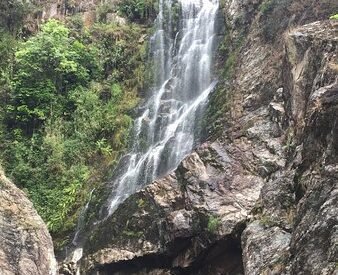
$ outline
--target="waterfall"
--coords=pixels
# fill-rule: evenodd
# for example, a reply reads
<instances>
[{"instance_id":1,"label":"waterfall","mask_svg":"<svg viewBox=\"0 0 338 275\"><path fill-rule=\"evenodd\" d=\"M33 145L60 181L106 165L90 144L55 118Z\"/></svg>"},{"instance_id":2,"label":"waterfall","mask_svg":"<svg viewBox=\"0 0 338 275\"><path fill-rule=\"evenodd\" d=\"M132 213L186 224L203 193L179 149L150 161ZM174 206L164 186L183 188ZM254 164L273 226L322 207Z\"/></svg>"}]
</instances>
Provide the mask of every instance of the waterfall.
<instances>
[{"instance_id":1,"label":"waterfall","mask_svg":"<svg viewBox=\"0 0 338 275\"><path fill-rule=\"evenodd\" d=\"M212 58L215 39L215 22L219 4L217 0L159 0L159 13L155 23L156 31L150 41L152 61L154 72L154 88L150 92L151 96L146 100L145 104L141 107L142 113L135 121L131 139L133 143L128 154L121 159L115 173L114 179L112 183L112 191L108 200L108 209L109 215L115 211L119 204L132 194L157 178L176 168L180 161L192 150L198 136L196 132L196 126L199 121L209 94L215 85L211 72Z\"/></svg>"}]
</instances>

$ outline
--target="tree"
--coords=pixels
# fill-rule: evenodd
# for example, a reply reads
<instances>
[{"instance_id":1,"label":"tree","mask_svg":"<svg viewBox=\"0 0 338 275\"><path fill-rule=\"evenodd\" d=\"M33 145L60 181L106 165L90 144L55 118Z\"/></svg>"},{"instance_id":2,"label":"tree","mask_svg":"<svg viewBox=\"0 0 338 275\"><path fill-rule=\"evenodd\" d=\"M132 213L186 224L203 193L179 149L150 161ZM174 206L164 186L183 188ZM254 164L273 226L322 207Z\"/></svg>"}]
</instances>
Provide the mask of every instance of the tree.
<instances>
[{"instance_id":1,"label":"tree","mask_svg":"<svg viewBox=\"0 0 338 275\"><path fill-rule=\"evenodd\" d=\"M22 25L23 21L25 17L29 12L31 4L29 1L21 0L6 0L4 1L0 1L0 28L1 28L12 33L16 33Z\"/></svg>"},{"instance_id":2,"label":"tree","mask_svg":"<svg viewBox=\"0 0 338 275\"><path fill-rule=\"evenodd\" d=\"M98 67L94 50L85 46L77 40L70 38L69 33L69 29L56 20L51 20L42 26L42 31L22 44L20 48L15 55L15 62L13 82L13 91L11 104L8 108L8 124L10 128L17 127L21 128L27 135L31 135L35 129L39 128L47 118L52 115L57 115L66 114L72 106L67 100L69 92L79 86L87 86L92 75L97 73Z\"/></svg>"}]
</instances>

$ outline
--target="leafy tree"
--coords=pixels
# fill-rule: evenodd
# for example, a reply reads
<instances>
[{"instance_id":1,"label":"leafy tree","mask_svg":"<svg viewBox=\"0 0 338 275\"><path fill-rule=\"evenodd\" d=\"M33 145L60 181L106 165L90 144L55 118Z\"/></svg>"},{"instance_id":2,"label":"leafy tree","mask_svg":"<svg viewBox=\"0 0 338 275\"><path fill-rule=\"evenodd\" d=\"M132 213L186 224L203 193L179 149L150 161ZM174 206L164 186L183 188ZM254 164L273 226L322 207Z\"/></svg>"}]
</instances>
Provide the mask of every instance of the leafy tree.
<instances>
[{"instance_id":1,"label":"leafy tree","mask_svg":"<svg viewBox=\"0 0 338 275\"><path fill-rule=\"evenodd\" d=\"M53 236L60 244L70 231L74 229L80 209L83 205L89 190L103 182L108 173L128 144L128 136L132 121L130 114L138 100L137 95L143 85L145 76L145 60L146 53L144 45L138 41L145 34L145 30L133 24L123 26L98 24L89 29L84 29L78 20L69 21L70 29L56 20L51 20L42 26L41 31L16 47L16 43L6 45L6 41L12 41L10 36L0 42L0 53L4 52L14 65L12 69L5 70L8 84L6 89L7 101L5 113L6 128L3 135L4 139L2 154L5 168L16 183L28 193L39 213L47 223ZM0 69L6 66L6 60L0 60Z\"/></svg>"},{"instance_id":2,"label":"leafy tree","mask_svg":"<svg viewBox=\"0 0 338 275\"><path fill-rule=\"evenodd\" d=\"M30 38L27 42L22 43L20 49L16 52L13 85L14 89L12 103L8 109L9 118L8 123L10 127L15 127L19 126L26 134L30 135L41 126L44 121L51 115L56 115L67 114L67 107L71 107L64 104L70 91L80 85L84 86L88 85L90 78L97 73L98 67L96 62L95 51L91 48L86 47L80 42L69 37L69 30L63 25L57 21L52 20L42 26L42 31L34 37Z\"/></svg>"},{"instance_id":3,"label":"leafy tree","mask_svg":"<svg viewBox=\"0 0 338 275\"><path fill-rule=\"evenodd\" d=\"M10 99L12 70L15 49L17 43L15 37L9 33L5 31L0 31L0 57L1 55L0 64L0 139L3 141L6 133L6 128L4 124L5 112ZM3 148L4 143L2 142L2 145L0 145L0 148Z\"/></svg>"}]
</instances>

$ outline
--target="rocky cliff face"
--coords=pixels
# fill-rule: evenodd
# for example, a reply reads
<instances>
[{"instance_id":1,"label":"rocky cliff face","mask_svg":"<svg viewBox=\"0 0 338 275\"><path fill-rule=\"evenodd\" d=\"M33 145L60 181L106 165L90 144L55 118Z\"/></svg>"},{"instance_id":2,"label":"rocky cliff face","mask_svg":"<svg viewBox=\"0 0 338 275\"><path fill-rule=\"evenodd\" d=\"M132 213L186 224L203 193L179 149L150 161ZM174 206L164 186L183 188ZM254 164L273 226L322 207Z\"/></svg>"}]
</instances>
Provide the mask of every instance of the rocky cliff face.
<instances>
[{"instance_id":1,"label":"rocky cliff face","mask_svg":"<svg viewBox=\"0 0 338 275\"><path fill-rule=\"evenodd\" d=\"M338 4L331 1L268 1L250 0L246 1L226 0L223 8L226 27L225 42L220 51L217 67L224 70L218 88L210 102L212 123L216 121L210 138L183 161L175 171L127 199L111 217L99 225L91 234L84 248L85 257L81 260L82 274L322 274L336 274L338 258L338 188L337 184L338 166L337 160L338 138L337 120L338 92L338 22L324 20L334 11L338 9ZM215 116L212 107L219 112Z\"/></svg>"},{"instance_id":2,"label":"rocky cliff face","mask_svg":"<svg viewBox=\"0 0 338 275\"><path fill-rule=\"evenodd\" d=\"M277 274L335 274L337 266L337 206L337 128L336 124L338 96L337 58L338 22L325 21L308 24L294 29L285 34L286 48L283 70L284 88L284 106L286 113L283 120L289 123L285 133L285 151L288 162L286 168L273 175L271 179L264 185L261 194L261 209L260 220L251 223L244 232L242 242L245 251L244 258L247 274L260 274L266 272L277 272ZM275 234L270 233L275 230Z\"/></svg>"},{"instance_id":3,"label":"rocky cliff face","mask_svg":"<svg viewBox=\"0 0 338 275\"><path fill-rule=\"evenodd\" d=\"M49 20L50 19L55 19L63 21L69 20L74 16L82 20L84 27L90 27L99 19L109 23L126 24L126 19L118 15L116 11L116 4L120 2L120 0L48 0L33 0L29 2L35 7L30 9L32 10L24 21L24 32L33 33L37 32L40 24Z\"/></svg>"},{"instance_id":4,"label":"rocky cliff face","mask_svg":"<svg viewBox=\"0 0 338 275\"><path fill-rule=\"evenodd\" d=\"M4 175L3 171L0 169L0 261L0 273L3 275L53 275L57 273L57 268L56 261L54 257L53 244L45 224L34 209L32 204L27 198L23 192L14 186Z\"/></svg>"},{"instance_id":5,"label":"rocky cliff face","mask_svg":"<svg viewBox=\"0 0 338 275\"><path fill-rule=\"evenodd\" d=\"M199 274L210 274L225 269L234 273L242 273L240 244L239 239L244 223L258 198L263 181L260 177L249 173L242 163L235 159L243 153L239 151L226 151L226 145L222 145L218 142L205 144L182 162L176 171L166 177L155 182L142 191L132 196L106 221L92 233L85 247L84 275L98 270L104 274L122 269L125 275L143 268L148 272L165 267L168 275L175 271ZM226 262L223 253L231 258L231 262Z\"/></svg>"}]
</instances>

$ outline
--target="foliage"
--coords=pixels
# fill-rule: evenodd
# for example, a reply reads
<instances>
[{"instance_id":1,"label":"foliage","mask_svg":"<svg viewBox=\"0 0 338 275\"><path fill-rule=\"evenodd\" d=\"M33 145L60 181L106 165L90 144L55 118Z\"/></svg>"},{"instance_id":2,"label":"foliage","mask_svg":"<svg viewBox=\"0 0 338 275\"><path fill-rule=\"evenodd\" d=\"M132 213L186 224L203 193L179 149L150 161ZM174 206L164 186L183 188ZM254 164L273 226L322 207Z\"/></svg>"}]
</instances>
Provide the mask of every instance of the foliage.
<instances>
[{"instance_id":1,"label":"foliage","mask_svg":"<svg viewBox=\"0 0 338 275\"><path fill-rule=\"evenodd\" d=\"M43 124L43 123L50 115L57 116L69 112L69 104L65 104L70 91L79 85L86 86L98 70L98 66L96 63L95 51L90 47L86 47L80 42L69 37L69 29L52 19L42 27L42 31L36 36L23 43L15 55L15 62L13 82L14 93L13 94L12 103L8 108L8 123L10 127L19 127L23 130L25 134L30 135Z\"/></svg>"},{"instance_id":2,"label":"foliage","mask_svg":"<svg viewBox=\"0 0 338 275\"><path fill-rule=\"evenodd\" d=\"M124 16L128 18L133 21L137 21L146 22L150 19L155 17L156 13L156 1L154 0L126 0L120 2L118 7L118 11Z\"/></svg>"},{"instance_id":3,"label":"foliage","mask_svg":"<svg viewBox=\"0 0 338 275\"><path fill-rule=\"evenodd\" d=\"M137 203L138 207L139 208L143 208L144 207L146 203L145 200L141 199L139 199Z\"/></svg>"},{"instance_id":4,"label":"foliage","mask_svg":"<svg viewBox=\"0 0 338 275\"><path fill-rule=\"evenodd\" d=\"M101 3L97 8L96 12L99 20L99 22L106 22L106 18L108 13L111 13L116 12L113 4L108 1L104 1L106 2Z\"/></svg>"},{"instance_id":5,"label":"foliage","mask_svg":"<svg viewBox=\"0 0 338 275\"><path fill-rule=\"evenodd\" d=\"M145 70L146 72L146 49L143 43L135 43L135 41L139 41L144 34L145 36L145 29L143 29L139 26L135 24L125 25L124 26L113 24L95 24L90 33L95 40L100 51L101 59L105 77L109 77L111 81L115 81L124 84L126 90L134 90L140 88L144 88L144 84L146 77Z\"/></svg>"},{"instance_id":6,"label":"foliage","mask_svg":"<svg viewBox=\"0 0 338 275\"><path fill-rule=\"evenodd\" d=\"M5 57L0 62L0 69L9 87L0 96L7 95L8 104L0 105L0 114L5 117L4 125L2 158L7 172L21 188L28 193L39 213L47 223L52 235L59 239L75 228L78 215L89 191L100 182L104 181L108 168L115 164L120 155L128 145L129 130L132 123L130 113L138 101L137 95L144 84L146 50L143 43L136 43L144 33L143 29L133 24L121 26L99 24L85 31L78 17L68 21L69 28L57 21L52 20L43 25L40 32L26 41L19 44L17 50L11 36L3 36L0 40L0 52ZM7 58L14 64L13 69L4 70ZM62 238L59 243L65 243Z\"/></svg>"},{"instance_id":7,"label":"foliage","mask_svg":"<svg viewBox=\"0 0 338 275\"><path fill-rule=\"evenodd\" d=\"M0 63L0 122L4 120L5 113L5 109L9 100L11 85L12 66L14 57L14 53L17 43L15 37L9 33L5 31L0 31L0 57L1 55ZM5 133L5 129L3 129L3 123L0 123L0 136L1 140L3 140L3 134Z\"/></svg>"},{"instance_id":8,"label":"foliage","mask_svg":"<svg viewBox=\"0 0 338 275\"><path fill-rule=\"evenodd\" d=\"M338 20L338 14L337 14L330 16L330 19L333 20Z\"/></svg>"},{"instance_id":9,"label":"foliage","mask_svg":"<svg viewBox=\"0 0 338 275\"><path fill-rule=\"evenodd\" d=\"M143 236L144 233L141 231L136 232L131 230L125 230L121 233L124 235L128 238L132 238L139 239Z\"/></svg>"},{"instance_id":10,"label":"foliage","mask_svg":"<svg viewBox=\"0 0 338 275\"><path fill-rule=\"evenodd\" d=\"M220 226L221 224L221 220L218 218L214 216L209 216L207 227L208 232L212 233L216 233L216 232Z\"/></svg>"},{"instance_id":11,"label":"foliage","mask_svg":"<svg viewBox=\"0 0 338 275\"><path fill-rule=\"evenodd\" d=\"M277 3L276 1L272 0L266 0L264 1L263 1L259 8L260 12L264 15L265 15L269 12L271 12Z\"/></svg>"},{"instance_id":12,"label":"foliage","mask_svg":"<svg viewBox=\"0 0 338 275\"><path fill-rule=\"evenodd\" d=\"M71 36L76 38L79 39L81 35L81 33L84 27L83 17L79 14L76 14L68 18L67 19L67 27L69 28Z\"/></svg>"},{"instance_id":13,"label":"foliage","mask_svg":"<svg viewBox=\"0 0 338 275\"><path fill-rule=\"evenodd\" d=\"M260 220L260 224L261 224L265 227L271 227L277 224L276 223L270 216L265 215L261 215Z\"/></svg>"},{"instance_id":14,"label":"foliage","mask_svg":"<svg viewBox=\"0 0 338 275\"><path fill-rule=\"evenodd\" d=\"M20 29L22 27L23 21L26 16L31 10L33 6L32 5L30 1L28 1L22 0L24 1L16 0L7 0L5 1L0 1L0 29L2 29L8 31L13 34L16 34Z\"/></svg>"}]
</instances>

